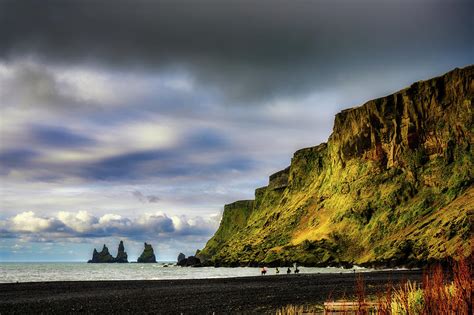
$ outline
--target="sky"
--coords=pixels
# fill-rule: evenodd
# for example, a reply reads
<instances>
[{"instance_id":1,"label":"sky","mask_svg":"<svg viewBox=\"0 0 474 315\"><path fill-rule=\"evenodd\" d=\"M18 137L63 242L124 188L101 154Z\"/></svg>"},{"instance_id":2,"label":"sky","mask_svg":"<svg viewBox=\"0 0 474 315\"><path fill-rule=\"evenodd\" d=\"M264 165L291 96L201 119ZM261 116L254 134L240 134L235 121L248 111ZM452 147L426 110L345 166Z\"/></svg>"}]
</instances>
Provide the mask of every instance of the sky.
<instances>
[{"instance_id":1,"label":"sky","mask_svg":"<svg viewBox=\"0 0 474 315\"><path fill-rule=\"evenodd\" d=\"M218 227L224 204L253 197L254 189L267 184L269 175L288 166L294 151L326 141L331 132L335 114L343 109L360 105L371 99L387 95L419 81L474 63L473 19L474 5L473 1L395 0L360 1L338 0L289 1L205 0L110 1L68 0L0 0L0 261L87 261L94 247L100 249L105 242L115 256L119 241L123 240L131 261L136 260L146 241L154 246L158 260L175 260L179 252L191 255L205 244Z\"/></svg>"}]
</instances>

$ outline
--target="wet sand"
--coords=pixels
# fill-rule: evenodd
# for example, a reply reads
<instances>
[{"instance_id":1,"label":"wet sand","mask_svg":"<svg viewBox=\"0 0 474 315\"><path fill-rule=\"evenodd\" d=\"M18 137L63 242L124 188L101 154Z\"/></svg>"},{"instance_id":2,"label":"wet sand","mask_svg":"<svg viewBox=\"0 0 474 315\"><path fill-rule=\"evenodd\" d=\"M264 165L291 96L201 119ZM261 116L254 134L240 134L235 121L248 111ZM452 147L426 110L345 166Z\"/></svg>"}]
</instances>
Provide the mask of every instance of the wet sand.
<instances>
[{"instance_id":1,"label":"wet sand","mask_svg":"<svg viewBox=\"0 0 474 315\"><path fill-rule=\"evenodd\" d=\"M249 313L270 313L282 306L290 304L300 305L321 303L331 298L336 299L352 295L355 284L355 274L300 274L298 275L272 275L237 278L186 280L114 281L43 282L28 283L0 284L0 314L24 314L33 313L58 314L82 312L89 313L182 314L210 314ZM421 280L421 271L412 271L381 271L362 274L365 280L367 293L374 293L384 289L387 282L396 283L405 279Z\"/></svg>"}]
</instances>

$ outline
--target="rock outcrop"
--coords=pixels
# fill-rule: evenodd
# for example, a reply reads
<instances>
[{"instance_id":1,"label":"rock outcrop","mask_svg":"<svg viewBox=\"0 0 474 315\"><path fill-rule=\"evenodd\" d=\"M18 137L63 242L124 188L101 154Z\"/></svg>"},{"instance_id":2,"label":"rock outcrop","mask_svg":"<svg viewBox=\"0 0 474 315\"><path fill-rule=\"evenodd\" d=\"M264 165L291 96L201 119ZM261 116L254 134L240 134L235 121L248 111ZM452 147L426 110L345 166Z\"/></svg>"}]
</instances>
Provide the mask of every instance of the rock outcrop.
<instances>
[{"instance_id":1,"label":"rock outcrop","mask_svg":"<svg viewBox=\"0 0 474 315\"><path fill-rule=\"evenodd\" d=\"M187 258L186 257L183 253L180 253L177 258L177 262L179 265L179 262Z\"/></svg>"},{"instance_id":2,"label":"rock outcrop","mask_svg":"<svg viewBox=\"0 0 474 315\"><path fill-rule=\"evenodd\" d=\"M96 248L95 250L94 248L92 259L87 262L89 263L114 263L115 261L114 257L110 254L108 249L105 243L101 252L97 252Z\"/></svg>"},{"instance_id":3,"label":"rock outcrop","mask_svg":"<svg viewBox=\"0 0 474 315\"><path fill-rule=\"evenodd\" d=\"M255 190L255 200L238 201L225 206L220 227L198 256L204 264L229 266L266 264L271 265L298 263L302 265L320 266L335 265L349 266L353 264L382 266L421 265L431 261L438 261L462 252L469 255L474 208L474 104L474 65L429 80L418 82L405 89L391 95L370 101L359 107L345 110L336 115L333 130L328 142L295 152L289 167L270 176L269 185Z\"/></svg>"},{"instance_id":4,"label":"rock outcrop","mask_svg":"<svg viewBox=\"0 0 474 315\"><path fill-rule=\"evenodd\" d=\"M178 261L177 265L184 267L199 267L201 266L201 262L200 259L194 256L189 256L189 257L182 259Z\"/></svg>"},{"instance_id":5,"label":"rock outcrop","mask_svg":"<svg viewBox=\"0 0 474 315\"><path fill-rule=\"evenodd\" d=\"M120 263L128 263L128 256L124 249L123 241L120 241L118 248L118 252L116 258L115 257L115 262Z\"/></svg>"},{"instance_id":6,"label":"rock outcrop","mask_svg":"<svg viewBox=\"0 0 474 315\"><path fill-rule=\"evenodd\" d=\"M144 249L137 261L139 263L156 263L156 259L153 248L152 248L151 244L147 244L145 241L144 245Z\"/></svg>"}]
</instances>

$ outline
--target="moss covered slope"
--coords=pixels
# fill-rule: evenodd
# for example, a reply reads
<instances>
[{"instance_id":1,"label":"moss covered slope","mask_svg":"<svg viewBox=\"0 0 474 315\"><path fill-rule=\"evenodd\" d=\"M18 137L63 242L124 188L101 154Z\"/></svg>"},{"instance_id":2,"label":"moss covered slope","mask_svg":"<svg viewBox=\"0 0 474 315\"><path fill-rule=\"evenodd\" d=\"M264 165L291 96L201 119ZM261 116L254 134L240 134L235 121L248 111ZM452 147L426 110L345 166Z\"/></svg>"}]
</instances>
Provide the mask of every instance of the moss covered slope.
<instances>
[{"instance_id":1,"label":"moss covered slope","mask_svg":"<svg viewBox=\"0 0 474 315\"><path fill-rule=\"evenodd\" d=\"M474 105L474 65L425 81L417 82L408 88L388 96L370 101L359 107L345 110L336 115L333 132L327 143L296 151L288 168L271 176L268 186L256 189L254 201L241 201L225 206L222 222L218 230L198 256L208 264L229 265L282 264L296 262L307 265L414 265L455 255L460 247L467 253L471 250L470 243L474 203L473 171Z\"/></svg>"}]
</instances>

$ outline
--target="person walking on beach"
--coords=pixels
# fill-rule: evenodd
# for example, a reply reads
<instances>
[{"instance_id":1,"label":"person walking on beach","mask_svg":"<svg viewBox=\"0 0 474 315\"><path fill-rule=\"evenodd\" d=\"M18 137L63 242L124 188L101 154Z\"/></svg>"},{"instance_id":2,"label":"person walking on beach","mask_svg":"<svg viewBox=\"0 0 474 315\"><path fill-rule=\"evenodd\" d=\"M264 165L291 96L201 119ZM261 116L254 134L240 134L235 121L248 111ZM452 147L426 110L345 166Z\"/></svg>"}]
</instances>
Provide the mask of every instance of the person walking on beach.
<instances>
[{"instance_id":1,"label":"person walking on beach","mask_svg":"<svg viewBox=\"0 0 474 315\"><path fill-rule=\"evenodd\" d=\"M287 274L291 274L291 270L288 266L287 270Z\"/></svg>"},{"instance_id":2,"label":"person walking on beach","mask_svg":"<svg viewBox=\"0 0 474 315\"><path fill-rule=\"evenodd\" d=\"M296 261L294 264L294 269L295 267L294 273L297 274L299 273L299 270Z\"/></svg>"},{"instance_id":3,"label":"person walking on beach","mask_svg":"<svg viewBox=\"0 0 474 315\"><path fill-rule=\"evenodd\" d=\"M267 271L264 265L261 269L261 275L265 275Z\"/></svg>"}]
</instances>

